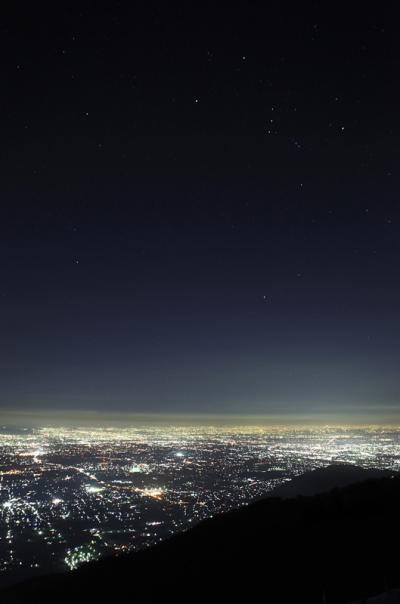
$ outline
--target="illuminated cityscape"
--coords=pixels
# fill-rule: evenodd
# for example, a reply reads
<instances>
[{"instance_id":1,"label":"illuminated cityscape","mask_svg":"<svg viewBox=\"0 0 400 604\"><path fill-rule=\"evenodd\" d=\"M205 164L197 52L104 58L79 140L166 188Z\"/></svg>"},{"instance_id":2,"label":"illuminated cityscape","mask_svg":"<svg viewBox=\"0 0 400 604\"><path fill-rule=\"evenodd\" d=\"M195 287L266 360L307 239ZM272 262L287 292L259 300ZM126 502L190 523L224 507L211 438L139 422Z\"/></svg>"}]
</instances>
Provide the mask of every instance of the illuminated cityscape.
<instances>
[{"instance_id":1,"label":"illuminated cityscape","mask_svg":"<svg viewBox=\"0 0 400 604\"><path fill-rule=\"evenodd\" d=\"M80 564L104 556L145 548L207 517L245 504L264 495L283 482L306 471L334 463L344 462L370 468L400 469L400 429L391 427L338 428L242 427L185 426L181 427L143 425L130 428L82 428L52 427L13 429L2 426L0 433L0 585L36 574L77 568Z\"/></svg>"}]
</instances>

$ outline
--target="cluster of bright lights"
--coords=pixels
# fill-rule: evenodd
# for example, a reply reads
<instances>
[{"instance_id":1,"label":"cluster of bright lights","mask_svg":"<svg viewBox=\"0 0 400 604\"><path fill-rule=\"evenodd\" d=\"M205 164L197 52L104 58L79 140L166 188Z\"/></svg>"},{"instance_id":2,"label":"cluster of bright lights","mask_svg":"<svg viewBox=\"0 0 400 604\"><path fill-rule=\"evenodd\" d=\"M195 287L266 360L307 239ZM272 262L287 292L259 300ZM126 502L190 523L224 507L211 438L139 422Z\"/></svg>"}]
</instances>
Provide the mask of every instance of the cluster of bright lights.
<instances>
[{"instance_id":1,"label":"cluster of bright lights","mask_svg":"<svg viewBox=\"0 0 400 604\"><path fill-rule=\"evenodd\" d=\"M104 490L104 488L99 486L93 485L87 485L85 488L86 492L90 494L95 494L100 492Z\"/></svg>"},{"instance_id":2,"label":"cluster of bright lights","mask_svg":"<svg viewBox=\"0 0 400 604\"><path fill-rule=\"evenodd\" d=\"M81 564L89 562L95 560L99 558L99 554L96 550L94 546L94 541L89 543L75 548L71 550L69 549L67 550L67 554L64 561L70 570L74 570L78 568Z\"/></svg>"},{"instance_id":3,"label":"cluster of bright lights","mask_svg":"<svg viewBox=\"0 0 400 604\"><path fill-rule=\"evenodd\" d=\"M62 560L72 569L99 556L144 548L203 519L245 504L298 474L333 463L352 463L360 466L400 470L400 430L392 427L322 427L208 426L156 426L152 425L117 428L79 428L47 427L21 434L0 434L1 497L0 512L0 572L9 573L16 568L50 570ZM22 545L28 537L39 545L28 559ZM38 559L36 551L43 552Z\"/></svg>"},{"instance_id":4,"label":"cluster of bright lights","mask_svg":"<svg viewBox=\"0 0 400 604\"><path fill-rule=\"evenodd\" d=\"M129 469L129 473L133 474L138 473L146 473L150 471L150 466L147 464L141 463L139 464L135 464L131 465Z\"/></svg>"},{"instance_id":5,"label":"cluster of bright lights","mask_svg":"<svg viewBox=\"0 0 400 604\"><path fill-rule=\"evenodd\" d=\"M143 496L152 498L156 499L160 499L164 496L165 492L165 490L161 488L145 488L141 489L137 489L137 493L138 492Z\"/></svg>"}]
</instances>

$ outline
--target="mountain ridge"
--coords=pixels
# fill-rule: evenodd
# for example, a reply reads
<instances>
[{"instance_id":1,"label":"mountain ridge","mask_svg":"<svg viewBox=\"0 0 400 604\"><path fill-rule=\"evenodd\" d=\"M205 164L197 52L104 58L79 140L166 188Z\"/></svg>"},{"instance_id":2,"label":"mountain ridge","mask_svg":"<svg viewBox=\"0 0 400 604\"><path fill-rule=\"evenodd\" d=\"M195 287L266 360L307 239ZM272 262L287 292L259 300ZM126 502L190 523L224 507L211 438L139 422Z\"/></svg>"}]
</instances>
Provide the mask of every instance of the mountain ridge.
<instances>
[{"instance_id":1,"label":"mountain ridge","mask_svg":"<svg viewBox=\"0 0 400 604\"><path fill-rule=\"evenodd\" d=\"M299 493L285 499L270 496L238 509L204 521L190 529L146 550L85 565L71 573L38 578L12 587L2 592L2 602L53 602L55 598L81 601L90 597L99 602L108 602L117 596L133 590L131 602L142 599L152 602L168 596L181 601L194 596L219 598L225 601L238 597L252 599L261 591L266 602L345 603L376 594L400 584L397 566L390 554L390 547L400 536L396 521L400 504L400 476L377 478L362 470L358 474L359 480L369 479L307 497ZM313 476L320 478L329 474L331 478L340 474L340 480L355 478L353 470L341 465Z\"/></svg>"}]
</instances>

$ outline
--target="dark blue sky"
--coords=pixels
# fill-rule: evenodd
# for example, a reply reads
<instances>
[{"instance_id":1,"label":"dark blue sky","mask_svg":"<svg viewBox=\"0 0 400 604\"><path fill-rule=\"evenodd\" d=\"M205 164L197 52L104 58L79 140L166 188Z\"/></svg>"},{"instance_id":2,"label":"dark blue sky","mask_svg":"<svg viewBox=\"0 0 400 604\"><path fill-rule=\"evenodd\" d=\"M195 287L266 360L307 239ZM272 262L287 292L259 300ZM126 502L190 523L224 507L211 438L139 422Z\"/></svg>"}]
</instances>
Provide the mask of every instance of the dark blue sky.
<instances>
[{"instance_id":1,"label":"dark blue sky","mask_svg":"<svg viewBox=\"0 0 400 604\"><path fill-rule=\"evenodd\" d=\"M378 414L400 409L399 350L400 257L399 158L399 46L393 2L378 8L351 2L343 12L309 1L296 8L285 2L272 9L264 3L237 3L216 7L211 3L78 3L42 3L39 7L24 3L4 12L2 24L3 89L1 118L0 311L0 404L2 409L86 409L107 411L253 413L361 413L370 408Z\"/></svg>"}]
</instances>

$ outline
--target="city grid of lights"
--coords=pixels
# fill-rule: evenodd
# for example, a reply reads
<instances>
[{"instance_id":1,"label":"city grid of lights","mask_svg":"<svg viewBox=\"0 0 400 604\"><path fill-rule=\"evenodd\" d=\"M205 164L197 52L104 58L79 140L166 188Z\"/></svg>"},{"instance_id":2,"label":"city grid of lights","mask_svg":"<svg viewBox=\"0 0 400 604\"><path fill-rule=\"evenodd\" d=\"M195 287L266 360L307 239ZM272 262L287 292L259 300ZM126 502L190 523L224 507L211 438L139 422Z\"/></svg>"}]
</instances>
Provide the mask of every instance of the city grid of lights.
<instances>
[{"instance_id":1,"label":"city grid of lights","mask_svg":"<svg viewBox=\"0 0 400 604\"><path fill-rule=\"evenodd\" d=\"M320 467L343 462L366 467L400 470L400 429L388 427L341 428L239 427L193 427L137 426L130 428L87 428L45 427L38 429L12 429L3 427L0 433L0 584L41 573L76 568L81 564L104 556L145 548L207 517L246 504L296 475Z\"/></svg>"}]
</instances>

